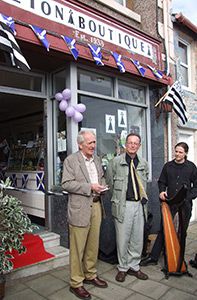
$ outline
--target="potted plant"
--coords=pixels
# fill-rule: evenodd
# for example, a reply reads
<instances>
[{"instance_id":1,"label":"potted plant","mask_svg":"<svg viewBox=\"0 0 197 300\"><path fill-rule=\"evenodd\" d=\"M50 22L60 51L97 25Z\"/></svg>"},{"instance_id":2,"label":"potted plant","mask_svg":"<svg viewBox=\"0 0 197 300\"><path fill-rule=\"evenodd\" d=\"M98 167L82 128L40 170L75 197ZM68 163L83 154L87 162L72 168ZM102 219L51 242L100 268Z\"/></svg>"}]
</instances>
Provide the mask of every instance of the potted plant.
<instances>
[{"instance_id":1,"label":"potted plant","mask_svg":"<svg viewBox=\"0 0 197 300\"><path fill-rule=\"evenodd\" d=\"M24 211L20 200L13 196L6 194L6 188L10 187L10 183L11 183L8 177L5 182L1 181L0 188L0 299L3 299L5 292L5 279L6 273L10 272L13 268L13 264L11 260L13 257L10 252L15 249L19 254L24 253L26 249L22 243L24 234L32 232L35 226L32 225L30 219Z\"/></svg>"}]
</instances>

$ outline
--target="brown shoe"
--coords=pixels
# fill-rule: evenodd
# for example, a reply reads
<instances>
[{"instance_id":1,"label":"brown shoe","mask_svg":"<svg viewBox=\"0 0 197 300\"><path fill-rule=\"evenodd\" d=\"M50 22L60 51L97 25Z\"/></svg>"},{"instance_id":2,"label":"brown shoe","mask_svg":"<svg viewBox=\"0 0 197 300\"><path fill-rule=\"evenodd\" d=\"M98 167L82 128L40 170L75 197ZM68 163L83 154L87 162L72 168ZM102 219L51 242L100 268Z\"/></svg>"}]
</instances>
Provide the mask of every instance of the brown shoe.
<instances>
[{"instance_id":1,"label":"brown shoe","mask_svg":"<svg viewBox=\"0 0 197 300\"><path fill-rule=\"evenodd\" d=\"M139 279L142 280L147 280L148 279L148 275L147 275L140 270L139 271L135 271L131 269L130 268L127 272L128 275L134 276Z\"/></svg>"},{"instance_id":2,"label":"brown shoe","mask_svg":"<svg viewBox=\"0 0 197 300\"><path fill-rule=\"evenodd\" d=\"M116 280L116 281L120 282L124 282L125 280L125 276L126 278L127 273L123 271L118 271L118 272L115 278Z\"/></svg>"},{"instance_id":3,"label":"brown shoe","mask_svg":"<svg viewBox=\"0 0 197 300\"><path fill-rule=\"evenodd\" d=\"M81 299L90 300L91 298L91 296L89 292L82 286L77 288L70 287L70 292L71 292L77 297Z\"/></svg>"},{"instance_id":4,"label":"brown shoe","mask_svg":"<svg viewBox=\"0 0 197 300\"><path fill-rule=\"evenodd\" d=\"M89 284L91 284L97 287L102 288L107 288L108 286L107 282L103 280L102 280L98 277L94 277L96 278L89 280L91 279L86 279L85 278L84 283Z\"/></svg>"}]
</instances>

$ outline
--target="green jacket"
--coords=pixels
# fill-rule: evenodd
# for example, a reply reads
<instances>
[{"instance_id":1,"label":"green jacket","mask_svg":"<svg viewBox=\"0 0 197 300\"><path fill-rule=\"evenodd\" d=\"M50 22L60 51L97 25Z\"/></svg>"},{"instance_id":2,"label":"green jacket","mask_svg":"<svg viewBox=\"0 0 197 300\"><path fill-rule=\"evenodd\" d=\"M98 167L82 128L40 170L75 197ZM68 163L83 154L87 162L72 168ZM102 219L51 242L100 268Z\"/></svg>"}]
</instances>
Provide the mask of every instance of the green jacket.
<instances>
[{"instance_id":1,"label":"green jacket","mask_svg":"<svg viewBox=\"0 0 197 300\"><path fill-rule=\"evenodd\" d=\"M129 168L125 158L125 153L119 156L118 156L111 160L106 171L106 183L109 185L111 194L112 195L111 199L112 203L112 214L116 219L117 217L118 221L123 222L125 209L126 205L126 193L128 184L128 180ZM137 170L138 174L140 177L145 190L146 190L146 187L148 178L149 170L147 161L138 155L138 158L139 162L136 170Z\"/></svg>"}]
</instances>

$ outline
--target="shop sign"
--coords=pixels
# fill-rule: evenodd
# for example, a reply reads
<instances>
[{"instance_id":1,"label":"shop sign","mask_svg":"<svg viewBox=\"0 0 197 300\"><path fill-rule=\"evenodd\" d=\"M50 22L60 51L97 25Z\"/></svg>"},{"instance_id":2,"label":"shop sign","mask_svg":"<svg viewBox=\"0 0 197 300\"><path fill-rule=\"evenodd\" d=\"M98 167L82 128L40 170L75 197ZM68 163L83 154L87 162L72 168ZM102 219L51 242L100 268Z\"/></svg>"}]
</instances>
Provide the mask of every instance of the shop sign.
<instances>
[{"instance_id":1,"label":"shop sign","mask_svg":"<svg viewBox=\"0 0 197 300\"><path fill-rule=\"evenodd\" d=\"M85 10L80 9L75 6L71 6L77 9L74 9L70 7L65 4L62 4L53 0L49 0L45 1L41 0L2 0L5 2L32 13L45 18L59 23L84 33L95 37L111 43L115 45L123 48L137 54L153 59L153 48L152 44L145 39L133 32L128 31L120 26L113 26L103 18L95 15L89 12L86 15Z\"/></svg>"}]
</instances>

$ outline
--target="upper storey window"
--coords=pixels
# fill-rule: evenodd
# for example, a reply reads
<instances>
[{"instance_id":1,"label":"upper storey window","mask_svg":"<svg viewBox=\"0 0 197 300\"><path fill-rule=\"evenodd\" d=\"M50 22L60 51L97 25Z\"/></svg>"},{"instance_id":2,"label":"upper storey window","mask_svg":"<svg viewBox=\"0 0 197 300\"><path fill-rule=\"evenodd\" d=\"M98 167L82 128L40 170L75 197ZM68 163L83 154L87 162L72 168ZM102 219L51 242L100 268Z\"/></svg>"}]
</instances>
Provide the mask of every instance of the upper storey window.
<instances>
[{"instance_id":1,"label":"upper storey window","mask_svg":"<svg viewBox=\"0 0 197 300\"><path fill-rule=\"evenodd\" d=\"M119 13L132 19L140 23L141 21L141 17L140 15L133 11L132 2L131 0L96 0L96 1L101 3L109 7L115 11L119 12Z\"/></svg>"},{"instance_id":2,"label":"upper storey window","mask_svg":"<svg viewBox=\"0 0 197 300\"><path fill-rule=\"evenodd\" d=\"M180 62L180 72L182 83L184 86L189 87L189 63L188 65L189 57L189 46L187 44L180 41L178 43L178 54Z\"/></svg>"}]
</instances>

